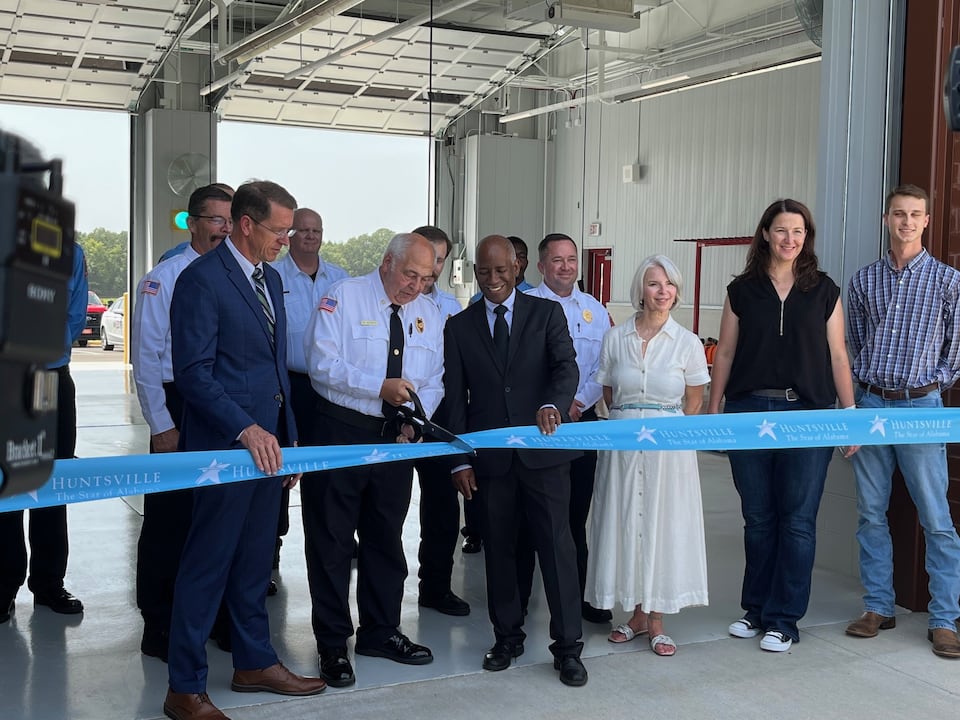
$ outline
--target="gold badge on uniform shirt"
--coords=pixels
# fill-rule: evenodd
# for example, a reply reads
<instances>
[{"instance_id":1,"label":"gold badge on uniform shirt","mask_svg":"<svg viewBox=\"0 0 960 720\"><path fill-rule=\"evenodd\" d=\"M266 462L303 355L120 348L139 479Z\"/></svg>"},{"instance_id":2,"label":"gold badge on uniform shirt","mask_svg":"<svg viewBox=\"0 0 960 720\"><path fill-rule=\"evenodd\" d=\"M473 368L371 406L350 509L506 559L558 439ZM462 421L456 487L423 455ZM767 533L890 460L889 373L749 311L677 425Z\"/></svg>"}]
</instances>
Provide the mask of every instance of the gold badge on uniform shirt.
<instances>
[{"instance_id":1,"label":"gold badge on uniform shirt","mask_svg":"<svg viewBox=\"0 0 960 720\"><path fill-rule=\"evenodd\" d=\"M423 333L425 328L424 321L421 317L417 317L415 322L418 333Z\"/></svg>"},{"instance_id":2,"label":"gold badge on uniform shirt","mask_svg":"<svg viewBox=\"0 0 960 720\"><path fill-rule=\"evenodd\" d=\"M593 315L590 309L584 309L582 313L582 317L587 323L591 323L593 319Z\"/></svg>"}]
</instances>

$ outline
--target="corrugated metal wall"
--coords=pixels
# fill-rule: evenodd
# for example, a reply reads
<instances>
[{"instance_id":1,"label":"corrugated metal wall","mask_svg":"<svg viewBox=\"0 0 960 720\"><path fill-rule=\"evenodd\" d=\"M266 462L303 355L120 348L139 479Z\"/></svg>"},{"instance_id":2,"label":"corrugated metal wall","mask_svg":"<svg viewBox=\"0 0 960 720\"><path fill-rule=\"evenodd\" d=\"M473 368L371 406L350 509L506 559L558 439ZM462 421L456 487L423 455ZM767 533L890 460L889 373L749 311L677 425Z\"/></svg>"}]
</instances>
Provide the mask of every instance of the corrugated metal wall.
<instances>
[{"instance_id":1,"label":"corrugated metal wall","mask_svg":"<svg viewBox=\"0 0 960 720\"><path fill-rule=\"evenodd\" d=\"M789 196L813 206L816 192L820 63L813 63L633 103L586 106L583 125L565 128L563 112L555 136L554 231L564 231L583 241L583 246L614 248L611 303L629 302L629 286L639 261L651 253L661 253L673 258L683 272L686 288L684 304L691 304L695 249L692 244L676 243L674 239L752 235L764 207L779 197ZM704 249L702 306L721 306L727 282L744 267L745 247ZM622 183L622 166L640 162L645 174L639 183ZM585 237L588 223L601 222L601 237Z\"/></svg>"}]
</instances>

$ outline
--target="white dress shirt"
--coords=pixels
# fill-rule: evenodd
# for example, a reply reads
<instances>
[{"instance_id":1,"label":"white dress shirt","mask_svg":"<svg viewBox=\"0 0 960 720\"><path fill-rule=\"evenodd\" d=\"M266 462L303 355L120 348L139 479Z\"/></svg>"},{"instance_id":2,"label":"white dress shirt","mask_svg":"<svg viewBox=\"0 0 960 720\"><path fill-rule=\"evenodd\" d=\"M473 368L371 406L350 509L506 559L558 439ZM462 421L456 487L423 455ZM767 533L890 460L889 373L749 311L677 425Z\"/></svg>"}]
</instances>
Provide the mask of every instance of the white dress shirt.
<instances>
[{"instance_id":1,"label":"white dress shirt","mask_svg":"<svg viewBox=\"0 0 960 720\"><path fill-rule=\"evenodd\" d=\"M287 366L289 370L301 373L307 373L307 365L304 350L304 334L308 324L320 300L333 283L349 276L345 270L331 263L325 263L320 257L318 270L315 279L300 269L289 253L271 266L281 275L287 324Z\"/></svg>"},{"instance_id":2,"label":"white dress shirt","mask_svg":"<svg viewBox=\"0 0 960 720\"><path fill-rule=\"evenodd\" d=\"M152 436L174 428L175 424L167 408L163 384L173 381L170 321L170 306L175 283L181 272L199 255L191 245L182 252L160 263L143 276L138 286L131 327L131 359L135 384L142 413L150 428Z\"/></svg>"},{"instance_id":3,"label":"white dress shirt","mask_svg":"<svg viewBox=\"0 0 960 720\"><path fill-rule=\"evenodd\" d=\"M305 354L312 385L317 392L332 403L372 416L382 417L382 401L379 394L386 375L390 328L391 303L386 295L378 269L364 276L346 279L334 284L319 302L305 332ZM427 417L433 416L443 394L443 321L435 305L420 294L398 311L405 332L402 368L402 377L412 383L421 400Z\"/></svg>"},{"instance_id":4,"label":"white dress shirt","mask_svg":"<svg viewBox=\"0 0 960 720\"><path fill-rule=\"evenodd\" d=\"M526 294L556 301L563 309L576 353L576 359L580 375L579 385L574 398L582 403L584 411L596 404L602 398L602 387L596 380L603 337L611 326L610 317L605 307L592 296L574 287L570 295L566 297L560 297L543 283L537 287L530 290Z\"/></svg>"}]
</instances>

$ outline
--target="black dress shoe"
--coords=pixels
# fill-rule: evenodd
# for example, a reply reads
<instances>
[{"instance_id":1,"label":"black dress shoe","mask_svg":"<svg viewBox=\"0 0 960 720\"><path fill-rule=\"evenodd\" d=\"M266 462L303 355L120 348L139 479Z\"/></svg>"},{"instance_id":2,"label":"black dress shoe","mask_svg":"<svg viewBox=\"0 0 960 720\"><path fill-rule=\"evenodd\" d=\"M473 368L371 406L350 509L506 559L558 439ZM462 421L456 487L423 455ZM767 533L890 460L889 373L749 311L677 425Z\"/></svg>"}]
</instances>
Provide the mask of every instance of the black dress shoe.
<instances>
[{"instance_id":1,"label":"black dress shoe","mask_svg":"<svg viewBox=\"0 0 960 720\"><path fill-rule=\"evenodd\" d=\"M267 587L267 593L266 593L268 597L274 596L278 594L278 586L275 580L271 579Z\"/></svg>"},{"instance_id":2,"label":"black dress shoe","mask_svg":"<svg viewBox=\"0 0 960 720\"><path fill-rule=\"evenodd\" d=\"M168 662L169 640L169 633L170 632L145 625L140 646L143 655L160 659L165 663Z\"/></svg>"},{"instance_id":3,"label":"black dress shoe","mask_svg":"<svg viewBox=\"0 0 960 720\"><path fill-rule=\"evenodd\" d=\"M465 554L475 554L481 552L483 545L481 538L474 536L466 536L462 545L462 552Z\"/></svg>"},{"instance_id":4,"label":"black dress shoe","mask_svg":"<svg viewBox=\"0 0 960 720\"><path fill-rule=\"evenodd\" d=\"M430 649L424 646L413 643L404 634L396 633L379 645L373 646L363 646L357 645L355 649L356 654L368 656L385 658L402 664L415 665L422 665L431 663L433 659Z\"/></svg>"},{"instance_id":5,"label":"black dress shoe","mask_svg":"<svg viewBox=\"0 0 960 720\"><path fill-rule=\"evenodd\" d=\"M418 602L419 606L436 610L441 613L452 616L467 616L470 612L470 605L451 591L447 590L446 592L437 595L421 593Z\"/></svg>"},{"instance_id":6,"label":"black dress shoe","mask_svg":"<svg viewBox=\"0 0 960 720\"><path fill-rule=\"evenodd\" d=\"M345 647L324 648L319 651L319 661L320 675L329 686L339 688L350 686L355 683L355 675L351 664L347 656L347 651Z\"/></svg>"},{"instance_id":7,"label":"black dress shoe","mask_svg":"<svg viewBox=\"0 0 960 720\"><path fill-rule=\"evenodd\" d=\"M482 665L483 669L496 672L507 669L511 665L512 659L517 658L524 653L524 646L522 642L517 643L503 642L498 642L485 654Z\"/></svg>"},{"instance_id":8,"label":"black dress shoe","mask_svg":"<svg viewBox=\"0 0 960 720\"><path fill-rule=\"evenodd\" d=\"M579 657L572 655L567 655L560 658L554 658L554 668L560 671L559 677L561 682L566 685L577 687L585 685L588 680L588 674Z\"/></svg>"},{"instance_id":9,"label":"black dress shoe","mask_svg":"<svg viewBox=\"0 0 960 720\"><path fill-rule=\"evenodd\" d=\"M586 602L583 602L581 612L583 619L589 622L599 624L609 623L612 619L612 612L609 610L595 608Z\"/></svg>"},{"instance_id":10,"label":"black dress shoe","mask_svg":"<svg viewBox=\"0 0 960 720\"><path fill-rule=\"evenodd\" d=\"M34 593L34 606L46 606L56 613L70 615L82 613L84 609L82 602L64 589L64 587L50 593Z\"/></svg>"},{"instance_id":11,"label":"black dress shoe","mask_svg":"<svg viewBox=\"0 0 960 720\"><path fill-rule=\"evenodd\" d=\"M7 623L10 619L15 607L15 599L11 599L5 604L0 604L0 624Z\"/></svg>"}]
</instances>

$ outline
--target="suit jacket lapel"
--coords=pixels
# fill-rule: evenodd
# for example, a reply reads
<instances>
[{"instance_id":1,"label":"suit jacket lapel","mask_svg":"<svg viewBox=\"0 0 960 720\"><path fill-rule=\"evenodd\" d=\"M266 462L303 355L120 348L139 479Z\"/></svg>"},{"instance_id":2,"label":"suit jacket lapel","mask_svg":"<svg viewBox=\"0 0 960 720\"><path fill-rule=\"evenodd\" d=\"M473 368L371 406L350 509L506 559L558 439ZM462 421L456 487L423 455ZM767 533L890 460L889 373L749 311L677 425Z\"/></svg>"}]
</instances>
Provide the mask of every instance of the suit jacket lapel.
<instances>
[{"instance_id":1,"label":"suit jacket lapel","mask_svg":"<svg viewBox=\"0 0 960 720\"><path fill-rule=\"evenodd\" d=\"M514 301L513 316L510 331L510 341L508 351L508 366L512 363L519 348L521 334L530 315L531 307L530 299L522 292L517 291Z\"/></svg>"},{"instance_id":2,"label":"suit jacket lapel","mask_svg":"<svg viewBox=\"0 0 960 720\"><path fill-rule=\"evenodd\" d=\"M497 355L488 321L486 307L483 297L471 306L474 311L474 321L475 331L486 351L495 365L502 373L506 369L502 367Z\"/></svg>"},{"instance_id":3,"label":"suit jacket lapel","mask_svg":"<svg viewBox=\"0 0 960 720\"><path fill-rule=\"evenodd\" d=\"M268 340L270 340L270 334L262 306L257 298L250 280L246 276L227 246L222 241L217 249L228 273L228 277L246 302L250 309L255 314L257 321Z\"/></svg>"}]
</instances>

